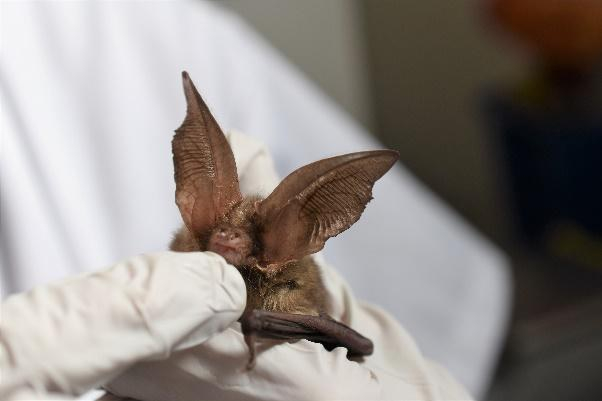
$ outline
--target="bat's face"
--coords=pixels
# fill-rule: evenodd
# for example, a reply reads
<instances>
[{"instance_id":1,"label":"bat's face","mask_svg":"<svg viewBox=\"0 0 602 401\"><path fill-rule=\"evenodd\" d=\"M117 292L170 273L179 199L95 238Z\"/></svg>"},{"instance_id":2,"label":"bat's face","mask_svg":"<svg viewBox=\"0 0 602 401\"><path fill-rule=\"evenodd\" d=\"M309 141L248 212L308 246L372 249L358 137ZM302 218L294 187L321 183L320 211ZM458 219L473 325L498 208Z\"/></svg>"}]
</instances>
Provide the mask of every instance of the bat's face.
<instances>
[{"instance_id":1,"label":"bat's face","mask_svg":"<svg viewBox=\"0 0 602 401\"><path fill-rule=\"evenodd\" d=\"M257 262L256 254L257 254L256 238L253 237L256 230L254 219L258 199L254 198L245 198L238 204L212 229L207 241L207 250L220 254L229 263L235 266L254 266Z\"/></svg>"},{"instance_id":2,"label":"bat's face","mask_svg":"<svg viewBox=\"0 0 602 401\"><path fill-rule=\"evenodd\" d=\"M243 229L226 224L222 224L214 229L211 234L208 243L207 250L217 253L224 257L228 263L236 266L245 265L247 260L251 257L252 241L250 237Z\"/></svg>"}]
</instances>

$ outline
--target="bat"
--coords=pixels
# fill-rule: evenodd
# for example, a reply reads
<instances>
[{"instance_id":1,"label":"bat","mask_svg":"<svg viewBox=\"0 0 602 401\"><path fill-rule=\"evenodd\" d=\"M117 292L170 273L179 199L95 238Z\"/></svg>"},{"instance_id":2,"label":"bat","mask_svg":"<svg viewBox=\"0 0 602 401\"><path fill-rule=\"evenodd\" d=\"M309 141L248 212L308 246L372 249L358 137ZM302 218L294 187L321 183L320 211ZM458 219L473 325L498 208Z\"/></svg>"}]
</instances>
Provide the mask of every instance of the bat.
<instances>
[{"instance_id":1,"label":"bat","mask_svg":"<svg viewBox=\"0 0 602 401\"><path fill-rule=\"evenodd\" d=\"M341 346L348 348L348 357L370 355L373 350L372 342L354 330L330 317L328 296L318 268L311 255L323 248L326 240L346 230L359 219L371 197L373 184L391 168L398 158L398 153L390 150L365 151L323 159L299 168L286 177L267 198L241 195L233 153L221 129L189 77L185 70L182 74L187 109L185 118L172 139L176 200L184 225L174 236L170 248L175 251L210 251L220 254L230 264L236 267L244 279L247 291L246 308L240 320L245 341L249 348L249 369L255 362L255 342L258 337L289 341L304 339L323 344L328 350Z\"/></svg>"}]
</instances>

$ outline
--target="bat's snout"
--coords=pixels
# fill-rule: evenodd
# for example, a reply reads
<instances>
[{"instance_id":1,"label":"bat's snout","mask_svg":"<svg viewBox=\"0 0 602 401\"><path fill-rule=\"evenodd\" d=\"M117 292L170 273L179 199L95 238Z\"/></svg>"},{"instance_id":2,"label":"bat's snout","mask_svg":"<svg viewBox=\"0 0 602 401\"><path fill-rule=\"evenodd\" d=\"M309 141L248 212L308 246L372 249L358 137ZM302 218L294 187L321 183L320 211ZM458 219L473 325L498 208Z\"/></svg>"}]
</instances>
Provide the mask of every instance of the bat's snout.
<instances>
[{"instance_id":1,"label":"bat's snout","mask_svg":"<svg viewBox=\"0 0 602 401\"><path fill-rule=\"evenodd\" d=\"M217 253L224 257L229 263L237 266L243 264L247 258L252 244L251 239L247 233L243 230L238 228L226 226L222 226L215 229L210 236L207 249L210 251Z\"/></svg>"}]
</instances>

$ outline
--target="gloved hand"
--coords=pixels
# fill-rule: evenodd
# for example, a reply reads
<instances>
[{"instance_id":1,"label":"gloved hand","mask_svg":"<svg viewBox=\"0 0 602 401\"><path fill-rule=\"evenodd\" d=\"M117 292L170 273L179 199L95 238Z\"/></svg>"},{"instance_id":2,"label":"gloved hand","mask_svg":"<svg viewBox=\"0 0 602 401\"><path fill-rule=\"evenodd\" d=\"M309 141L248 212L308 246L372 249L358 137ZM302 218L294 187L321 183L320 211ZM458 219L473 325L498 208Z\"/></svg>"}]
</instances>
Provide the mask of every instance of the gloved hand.
<instances>
[{"instance_id":1,"label":"gloved hand","mask_svg":"<svg viewBox=\"0 0 602 401\"><path fill-rule=\"evenodd\" d=\"M165 252L138 256L119 263L101 272L79 276L58 284L43 287L9 297L1 306L0 346L0 370L2 374L0 385L0 399L48 399L50 393L75 396L106 382L138 361L167 358L172 352L201 343L237 320L244 310L246 299L245 285L239 273L220 256L212 253L184 253Z\"/></svg>"},{"instance_id":2,"label":"gloved hand","mask_svg":"<svg viewBox=\"0 0 602 401\"><path fill-rule=\"evenodd\" d=\"M462 387L454 381L444 369L426 359L421 355L412 339L388 314L373 306L358 303L341 277L318 257L324 280L332 300L332 315L372 339L375 345L374 354L359 363L346 359L346 348L337 348L329 353L322 345L303 340L293 343L259 342L256 366L251 370L245 370L248 359L248 352L238 322L198 346L174 354L166 360L139 363L106 386L113 394L143 400L179 401L212 399L227 400L290 400L353 399L366 400L389 399L440 400L444 399L465 400L470 398Z\"/></svg>"},{"instance_id":3,"label":"gloved hand","mask_svg":"<svg viewBox=\"0 0 602 401\"><path fill-rule=\"evenodd\" d=\"M465 391L443 368L426 360L419 352L413 340L390 315L376 307L358 303L342 278L317 255L317 260L332 303L331 315L371 339L375 346L374 354L359 363L346 359L346 349L338 348L329 353L322 345L303 340L293 343L279 343L265 340L258 344L256 367L247 371L248 352L238 322L196 347L175 353L166 360L139 363L105 386L111 393L140 400L180 401L209 399L232 400L405 399L420 400L446 399L463 400L470 398ZM278 182L271 160L264 146L248 137L231 132L228 136L240 173L241 191L246 194L253 193L268 195Z\"/></svg>"}]
</instances>

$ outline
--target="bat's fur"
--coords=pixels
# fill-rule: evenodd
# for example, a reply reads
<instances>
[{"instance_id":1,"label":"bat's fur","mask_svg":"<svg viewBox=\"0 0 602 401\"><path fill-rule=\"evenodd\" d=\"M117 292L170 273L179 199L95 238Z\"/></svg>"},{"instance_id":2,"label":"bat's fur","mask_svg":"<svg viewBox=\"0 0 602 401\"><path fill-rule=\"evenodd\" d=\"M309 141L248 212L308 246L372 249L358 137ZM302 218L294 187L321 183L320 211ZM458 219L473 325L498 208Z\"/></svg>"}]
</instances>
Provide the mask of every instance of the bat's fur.
<instances>
[{"instance_id":1,"label":"bat's fur","mask_svg":"<svg viewBox=\"0 0 602 401\"><path fill-rule=\"evenodd\" d=\"M246 310L260 309L269 311L311 315L327 314L329 304L326 290L321 277L319 269L311 256L307 256L297 261L288 263L276 271L269 274L256 267L256 258L260 251L258 232L261 228L256 224L254 204L261 198L253 197L247 197L233 207L230 211L216 226L225 225L241 229L247 234L251 242L245 249L249 249L249 255L244 255L247 262L236 266L245 280L247 291L247 301ZM211 233L203 233L201 237L196 237L184 226L175 235L170 245L171 250L184 252L208 250L208 239Z\"/></svg>"}]
</instances>

